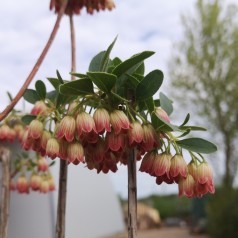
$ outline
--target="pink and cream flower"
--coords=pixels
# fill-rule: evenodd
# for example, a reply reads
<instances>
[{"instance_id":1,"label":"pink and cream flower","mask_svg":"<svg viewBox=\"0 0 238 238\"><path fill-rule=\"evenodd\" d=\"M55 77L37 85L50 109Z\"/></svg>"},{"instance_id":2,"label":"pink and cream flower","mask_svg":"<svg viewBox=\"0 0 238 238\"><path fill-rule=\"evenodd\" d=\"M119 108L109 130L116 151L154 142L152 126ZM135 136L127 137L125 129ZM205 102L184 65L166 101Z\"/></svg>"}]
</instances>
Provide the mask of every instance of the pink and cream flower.
<instances>
[{"instance_id":1,"label":"pink and cream flower","mask_svg":"<svg viewBox=\"0 0 238 238\"><path fill-rule=\"evenodd\" d=\"M41 158L37 161L38 171L40 171L44 172L48 170L48 164L45 158L43 157L39 157Z\"/></svg>"},{"instance_id":2,"label":"pink and cream flower","mask_svg":"<svg viewBox=\"0 0 238 238\"><path fill-rule=\"evenodd\" d=\"M139 121L135 121L131 123L130 128L128 132L129 144L131 146L135 146L133 145L140 144L142 142L144 134L142 126L140 122Z\"/></svg>"},{"instance_id":3,"label":"pink and cream flower","mask_svg":"<svg viewBox=\"0 0 238 238\"><path fill-rule=\"evenodd\" d=\"M93 120L94 118L97 133L101 134L105 132L105 131L109 132L111 131L110 122L110 116L107 110L103 108L99 108L94 112L93 116Z\"/></svg>"},{"instance_id":4,"label":"pink and cream flower","mask_svg":"<svg viewBox=\"0 0 238 238\"><path fill-rule=\"evenodd\" d=\"M153 151L151 152L149 152L143 157L139 171L144 172L151 174L153 170L153 165L156 157L156 153Z\"/></svg>"},{"instance_id":5,"label":"pink and cream flower","mask_svg":"<svg viewBox=\"0 0 238 238\"><path fill-rule=\"evenodd\" d=\"M145 124L142 126L143 130L143 141L142 139L141 145L144 150L145 151L149 151L159 146L159 144L158 137L154 128L151 124Z\"/></svg>"},{"instance_id":6,"label":"pink and cream flower","mask_svg":"<svg viewBox=\"0 0 238 238\"><path fill-rule=\"evenodd\" d=\"M169 172L171 177L173 177L177 182L177 180L179 176L186 177L187 175L187 166L186 162L183 157L182 155L176 154L172 157L171 162L170 170Z\"/></svg>"},{"instance_id":7,"label":"pink and cream flower","mask_svg":"<svg viewBox=\"0 0 238 238\"><path fill-rule=\"evenodd\" d=\"M19 177L18 178L16 184L16 188L19 193L29 193L29 185L27 180L25 176L21 176Z\"/></svg>"},{"instance_id":8,"label":"pink and cream flower","mask_svg":"<svg viewBox=\"0 0 238 238\"><path fill-rule=\"evenodd\" d=\"M170 167L171 163L171 159L172 155L171 154L164 153L160 154L157 154L154 161L151 175L157 177L165 175L166 174L168 178L169 176Z\"/></svg>"},{"instance_id":9,"label":"pink and cream flower","mask_svg":"<svg viewBox=\"0 0 238 238\"><path fill-rule=\"evenodd\" d=\"M57 130L57 134L56 134L58 139L60 139L64 138L69 142L73 141L76 128L76 123L74 117L70 116L65 116L61 121Z\"/></svg>"},{"instance_id":10,"label":"pink and cream flower","mask_svg":"<svg viewBox=\"0 0 238 238\"><path fill-rule=\"evenodd\" d=\"M196 184L193 178L189 173L186 178L181 177L178 184L179 188L179 196L185 195L186 196L189 198L194 197L196 196L195 192L195 188Z\"/></svg>"},{"instance_id":11,"label":"pink and cream flower","mask_svg":"<svg viewBox=\"0 0 238 238\"><path fill-rule=\"evenodd\" d=\"M119 151L123 150L123 149L125 146L126 145L125 140L125 135L123 134L117 134L113 132L115 131L111 131L106 134L105 143L106 141L106 150L111 149L109 150L115 151Z\"/></svg>"},{"instance_id":12,"label":"pink and cream flower","mask_svg":"<svg viewBox=\"0 0 238 238\"><path fill-rule=\"evenodd\" d=\"M34 120L32 120L29 126L28 137L31 138L36 139L40 138L43 132L44 128L44 126L42 122L36 119Z\"/></svg>"},{"instance_id":13,"label":"pink and cream flower","mask_svg":"<svg viewBox=\"0 0 238 238\"><path fill-rule=\"evenodd\" d=\"M37 101L34 106L32 110L31 109L31 114L34 115L47 115L49 113L49 109L43 101Z\"/></svg>"},{"instance_id":14,"label":"pink and cream flower","mask_svg":"<svg viewBox=\"0 0 238 238\"><path fill-rule=\"evenodd\" d=\"M67 160L70 162L78 161L80 162L84 162L84 150L82 145L78 142L73 142L75 143L71 143L68 145L67 152Z\"/></svg>"},{"instance_id":15,"label":"pink and cream flower","mask_svg":"<svg viewBox=\"0 0 238 238\"><path fill-rule=\"evenodd\" d=\"M52 138L48 140L46 148L46 155L53 159L55 159L59 154L60 147L59 144L58 140L54 138Z\"/></svg>"},{"instance_id":16,"label":"pink and cream flower","mask_svg":"<svg viewBox=\"0 0 238 238\"><path fill-rule=\"evenodd\" d=\"M77 115L76 122L76 126L78 133L79 137L82 133L83 132L88 133L92 131L92 130L96 132L95 123L93 119L90 114L89 114L85 112L81 112Z\"/></svg>"},{"instance_id":17,"label":"pink and cream flower","mask_svg":"<svg viewBox=\"0 0 238 238\"><path fill-rule=\"evenodd\" d=\"M42 180L40 176L37 174L32 174L30 178L30 182L29 184L32 190L36 191L39 190Z\"/></svg>"},{"instance_id":18,"label":"pink and cream flower","mask_svg":"<svg viewBox=\"0 0 238 238\"><path fill-rule=\"evenodd\" d=\"M122 130L128 130L130 127L130 123L128 118L123 111L119 110L114 110L114 111L110 113L110 120L112 127L114 130L115 134L119 134Z\"/></svg>"},{"instance_id":19,"label":"pink and cream flower","mask_svg":"<svg viewBox=\"0 0 238 238\"><path fill-rule=\"evenodd\" d=\"M158 117L169 123L170 123L170 119L166 111L164 110L160 107L158 107L157 109L156 107L155 113Z\"/></svg>"}]
</instances>

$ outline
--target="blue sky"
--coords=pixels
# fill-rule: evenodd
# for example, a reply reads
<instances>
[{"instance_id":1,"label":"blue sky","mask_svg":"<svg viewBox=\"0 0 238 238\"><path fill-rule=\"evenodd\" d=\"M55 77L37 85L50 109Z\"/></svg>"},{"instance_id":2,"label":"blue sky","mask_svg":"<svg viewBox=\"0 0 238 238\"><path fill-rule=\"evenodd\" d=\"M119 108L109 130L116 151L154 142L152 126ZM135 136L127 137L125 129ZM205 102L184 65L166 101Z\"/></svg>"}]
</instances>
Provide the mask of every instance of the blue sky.
<instances>
[{"instance_id":1,"label":"blue sky","mask_svg":"<svg viewBox=\"0 0 238 238\"><path fill-rule=\"evenodd\" d=\"M105 49L118 34L118 40L113 50L112 55L125 59L136 53L146 50L151 50L157 53L146 61L146 65L147 71L158 68L165 72L165 85L168 80L167 70L168 63L172 50L173 45L182 38L182 30L180 18L181 14L192 13L194 8L195 0L149 0L145 1L131 0L115 0L116 8L111 12L108 11L87 15L84 10L81 15L74 18L76 31L77 53L77 71L84 73L87 69L91 58L100 51ZM0 80L1 84L0 93L0 110L4 109L8 102L6 91L9 91L14 96L18 91L32 68L47 40L56 18L55 14L49 11L49 0L36 1L30 0L22 0L18 2L11 0L1 2L0 15ZM70 63L69 17L64 17L55 40L46 58L36 76L35 80L54 76L57 68L65 79L69 79ZM147 195L151 193L168 193L177 191L176 186L160 186L155 185L154 178L150 178L150 176L138 173L138 193L139 197ZM111 176L116 191L125 197L127 187L126 168L120 168L119 172ZM22 103L18 103L18 108L22 108ZM236 3L236 0L224 1ZM27 104L26 109L31 108ZM167 90L164 85L162 89ZM35 84L33 82L30 87Z\"/></svg>"}]
</instances>

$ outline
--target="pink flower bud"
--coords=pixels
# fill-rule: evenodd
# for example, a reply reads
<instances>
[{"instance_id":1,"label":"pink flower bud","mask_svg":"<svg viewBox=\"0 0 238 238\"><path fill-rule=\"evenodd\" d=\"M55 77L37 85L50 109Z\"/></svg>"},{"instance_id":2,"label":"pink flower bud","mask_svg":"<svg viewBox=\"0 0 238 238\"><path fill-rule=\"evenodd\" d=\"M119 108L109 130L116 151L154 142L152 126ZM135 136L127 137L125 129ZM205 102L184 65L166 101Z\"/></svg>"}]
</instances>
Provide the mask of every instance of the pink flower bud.
<instances>
[{"instance_id":1,"label":"pink flower bud","mask_svg":"<svg viewBox=\"0 0 238 238\"><path fill-rule=\"evenodd\" d=\"M122 129L127 130L130 128L130 123L128 118L123 111L118 110L114 110L110 115L110 119L112 127L113 128L116 135L120 133Z\"/></svg>"},{"instance_id":2,"label":"pink flower bud","mask_svg":"<svg viewBox=\"0 0 238 238\"><path fill-rule=\"evenodd\" d=\"M69 142L73 141L76 128L76 124L75 119L71 116L65 116L61 121L59 125L59 127L57 131L57 137L58 139L62 139L64 137Z\"/></svg>"},{"instance_id":3,"label":"pink flower bud","mask_svg":"<svg viewBox=\"0 0 238 238\"><path fill-rule=\"evenodd\" d=\"M155 113L158 117L169 123L170 123L170 120L168 115L167 112L162 109L163 108L158 107L157 109L156 107Z\"/></svg>"},{"instance_id":4,"label":"pink flower bud","mask_svg":"<svg viewBox=\"0 0 238 238\"><path fill-rule=\"evenodd\" d=\"M49 113L49 109L43 101L37 101L34 106L32 110L31 109L31 114L34 115L47 115Z\"/></svg>"}]
</instances>

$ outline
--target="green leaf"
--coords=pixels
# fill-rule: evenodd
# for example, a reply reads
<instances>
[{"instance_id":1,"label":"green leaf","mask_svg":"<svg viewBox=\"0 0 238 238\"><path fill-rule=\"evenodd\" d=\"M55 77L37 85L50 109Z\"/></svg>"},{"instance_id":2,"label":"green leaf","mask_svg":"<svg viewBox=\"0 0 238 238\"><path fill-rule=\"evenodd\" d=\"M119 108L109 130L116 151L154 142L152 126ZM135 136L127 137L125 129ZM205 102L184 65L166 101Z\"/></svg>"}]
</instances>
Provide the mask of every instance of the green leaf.
<instances>
[{"instance_id":1,"label":"green leaf","mask_svg":"<svg viewBox=\"0 0 238 238\"><path fill-rule=\"evenodd\" d=\"M163 80L163 75L162 71L158 70L155 70L146 75L138 85L136 89L136 99L139 100L145 100L154 95L159 89L162 84Z\"/></svg>"},{"instance_id":2,"label":"green leaf","mask_svg":"<svg viewBox=\"0 0 238 238\"><path fill-rule=\"evenodd\" d=\"M185 125L186 125L190 118L190 114L188 113L184 121L181 125L180 127L184 126Z\"/></svg>"},{"instance_id":3,"label":"green leaf","mask_svg":"<svg viewBox=\"0 0 238 238\"><path fill-rule=\"evenodd\" d=\"M13 98L10 92L7 92L7 94L9 98L10 102L11 100L12 102Z\"/></svg>"},{"instance_id":4,"label":"green leaf","mask_svg":"<svg viewBox=\"0 0 238 238\"><path fill-rule=\"evenodd\" d=\"M104 92L109 93L114 86L116 82L117 78L115 75L103 72L88 72L87 74L89 77L98 88Z\"/></svg>"},{"instance_id":5,"label":"green leaf","mask_svg":"<svg viewBox=\"0 0 238 238\"><path fill-rule=\"evenodd\" d=\"M216 150L217 152L217 146L211 142L201 138L190 138L182 140L176 142L179 146L187 150L199 153L203 153L207 154L214 153Z\"/></svg>"},{"instance_id":6,"label":"green leaf","mask_svg":"<svg viewBox=\"0 0 238 238\"><path fill-rule=\"evenodd\" d=\"M122 61L120 58L116 57L112 60L112 62L115 67L123 62Z\"/></svg>"},{"instance_id":7,"label":"green leaf","mask_svg":"<svg viewBox=\"0 0 238 238\"><path fill-rule=\"evenodd\" d=\"M58 90L59 85L61 85L61 83L59 79L57 78L47 78L50 83L51 83L54 88Z\"/></svg>"},{"instance_id":8,"label":"green leaf","mask_svg":"<svg viewBox=\"0 0 238 238\"><path fill-rule=\"evenodd\" d=\"M59 90L61 94L72 96L74 95L78 96L81 95L85 95L94 93L93 89L93 85L92 81L87 78L83 78L83 79L76 80L69 82L66 83L62 85L61 84Z\"/></svg>"},{"instance_id":9,"label":"green leaf","mask_svg":"<svg viewBox=\"0 0 238 238\"><path fill-rule=\"evenodd\" d=\"M53 102L55 102L57 97L59 93L55 90L49 92L47 92L46 97L46 98L52 101Z\"/></svg>"},{"instance_id":10,"label":"green leaf","mask_svg":"<svg viewBox=\"0 0 238 238\"><path fill-rule=\"evenodd\" d=\"M119 77L123 75L124 74L128 73L128 72L131 68L139 63L140 63L145 59L153 55L155 53L151 51L144 51L144 52L137 54L121 63L122 64L117 65L115 69L111 72Z\"/></svg>"},{"instance_id":11,"label":"green leaf","mask_svg":"<svg viewBox=\"0 0 238 238\"><path fill-rule=\"evenodd\" d=\"M102 62L106 51L103 51L99 53L91 60L89 67L89 70L88 71L92 72L96 72L100 71L101 65Z\"/></svg>"},{"instance_id":12,"label":"green leaf","mask_svg":"<svg viewBox=\"0 0 238 238\"><path fill-rule=\"evenodd\" d=\"M152 113L154 111L155 107L154 101L152 97L151 97L146 100L145 101L147 107L149 112Z\"/></svg>"},{"instance_id":13,"label":"green leaf","mask_svg":"<svg viewBox=\"0 0 238 238\"><path fill-rule=\"evenodd\" d=\"M163 110L164 109L167 113L169 116L173 111L173 106L171 101L166 95L161 92L160 93L160 104Z\"/></svg>"},{"instance_id":14,"label":"green leaf","mask_svg":"<svg viewBox=\"0 0 238 238\"><path fill-rule=\"evenodd\" d=\"M46 87L44 83L42 82L44 81L39 80L37 81L36 81L35 85L36 91L40 98L43 100L46 98Z\"/></svg>"},{"instance_id":15,"label":"green leaf","mask_svg":"<svg viewBox=\"0 0 238 238\"><path fill-rule=\"evenodd\" d=\"M64 84L64 81L61 76L58 70L56 70L56 73L59 80L61 84Z\"/></svg>"},{"instance_id":16,"label":"green leaf","mask_svg":"<svg viewBox=\"0 0 238 238\"><path fill-rule=\"evenodd\" d=\"M85 74L77 73L71 72L70 74L76 77L81 78L85 78L88 76Z\"/></svg>"},{"instance_id":17,"label":"green leaf","mask_svg":"<svg viewBox=\"0 0 238 238\"><path fill-rule=\"evenodd\" d=\"M31 89L26 89L25 94L24 92L23 98L28 102L34 104L38 101L42 100L41 99L35 90Z\"/></svg>"},{"instance_id":18,"label":"green leaf","mask_svg":"<svg viewBox=\"0 0 238 238\"><path fill-rule=\"evenodd\" d=\"M129 80L128 79L128 83L134 90L136 88L139 83L139 80L135 77L131 75L127 74L125 75L127 76Z\"/></svg>"},{"instance_id":19,"label":"green leaf","mask_svg":"<svg viewBox=\"0 0 238 238\"><path fill-rule=\"evenodd\" d=\"M104 54L102 58L101 65L100 64L100 69L99 71L105 72L108 66L110 60L109 57L112 49L117 39L117 36L112 43L110 45Z\"/></svg>"},{"instance_id":20,"label":"green leaf","mask_svg":"<svg viewBox=\"0 0 238 238\"><path fill-rule=\"evenodd\" d=\"M32 120L36 119L37 116L33 115L25 115L21 118L22 122L26 125L29 125L30 124Z\"/></svg>"},{"instance_id":21,"label":"green leaf","mask_svg":"<svg viewBox=\"0 0 238 238\"><path fill-rule=\"evenodd\" d=\"M161 118L160 118L153 112L151 115L152 124L156 130L165 131L178 131L179 129L178 127L171 124L165 121Z\"/></svg>"},{"instance_id":22,"label":"green leaf","mask_svg":"<svg viewBox=\"0 0 238 238\"><path fill-rule=\"evenodd\" d=\"M199 126L181 126L179 127L181 130L185 130L189 129L193 131L207 131L207 129L203 127Z\"/></svg>"},{"instance_id":23,"label":"green leaf","mask_svg":"<svg viewBox=\"0 0 238 238\"><path fill-rule=\"evenodd\" d=\"M135 74L142 75L144 75L145 70L145 66L143 61L138 67L135 72Z\"/></svg>"}]
</instances>

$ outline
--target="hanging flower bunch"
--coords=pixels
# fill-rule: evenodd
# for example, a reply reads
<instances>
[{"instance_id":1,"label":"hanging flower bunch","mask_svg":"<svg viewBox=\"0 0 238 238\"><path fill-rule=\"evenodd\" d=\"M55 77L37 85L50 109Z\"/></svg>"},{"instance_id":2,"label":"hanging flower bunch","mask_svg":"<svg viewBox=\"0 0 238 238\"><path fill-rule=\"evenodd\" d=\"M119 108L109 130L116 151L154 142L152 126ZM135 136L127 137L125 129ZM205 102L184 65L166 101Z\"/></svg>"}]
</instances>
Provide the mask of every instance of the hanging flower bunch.
<instances>
[{"instance_id":1,"label":"hanging flower bunch","mask_svg":"<svg viewBox=\"0 0 238 238\"><path fill-rule=\"evenodd\" d=\"M49 167L53 165L53 163L49 164L45 158L34 152L27 153L23 152L16 155L16 158L12 161L11 170L11 182L10 187L12 191L17 191L20 193L29 193L30 190L35 191L39 191L43 193L47 193L49 191L54 191L55 187L54 179L49 171ZM16 142L21 144L24 139L24 134L26 130L25 125L21 119L21 115L20 111L13 110L9 115L0 125L0 144L6 146ZM12 95L8 94L10 98L10 100Z\"/></svg>"},{"instance_id":2,"label":"hanging flower bunch","mask_svg":"<svg viewBox=\"0 0 238 238\"><path fill-rule=\"evenodd\" d=\"M163 82L163 73L159 70L154 70L144 76L144 60L155 53L147 50L123 61L118 58L110 59L109 55L115 42L115 40L106 51L102 51L93 58L86 74L70 73L79 79L70 82L63 79L57 70L57 78L47 78L55 89L48 93L44 84L41 80L36 82L35 89L28 89L23 97L34 105L31 114L24 117L23 121L29 125L24 134L22 144L24 149L32 149L53 159L58 157L76 165L83 162L89 170L96 169L98 173L116 172L119 164L127 165L130 150L133 150L137 160L142 160L140 171L145 172L156 178L156 183L177 183L179 187L179 194L189 197L201 196L207 192L214 193L213 175L210 167L202 155L216 151L216 146L212 143L201 138L191 138L181 139L193 130L205 130L200 127L187 125L189 117L189 113L182 124L178 126L171 124L169 116L173 110L171 100L163 93L156 94ZM188 165L182 156L186 149L191 156L191 161ZM154 99L154 95L160 98Z\"/></svg>"},{"instance_id":3,"label":"hanging flower bunch","mask_svg":"<svg viewBox=\"0 0 238 238\"><path fill-rule=\"evenodd\" d=\"M85 7L87 12L87 13L92 14L95 10L98 11L108 9L108 10L112 10L115 6L114 1L112 0L69 0L65 11L66 14L80 14L82 9ZM51 0L50 3L50 10L55 9L55 12L59 12L61 5L64 2L61 0Z\"/></svg>"}]
</instances>

